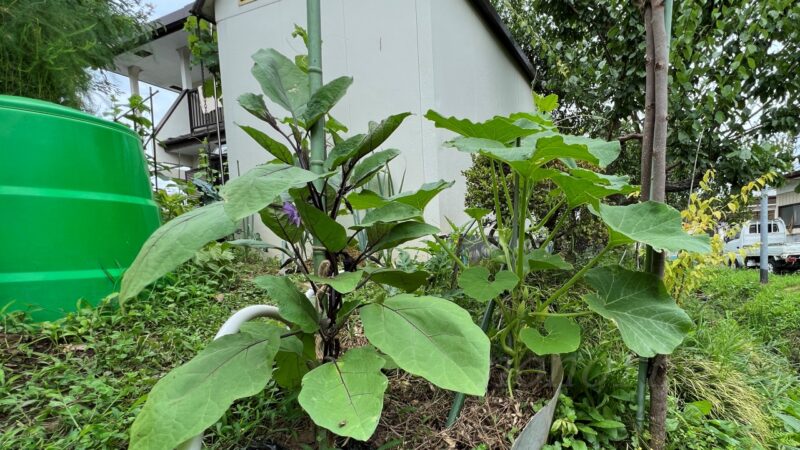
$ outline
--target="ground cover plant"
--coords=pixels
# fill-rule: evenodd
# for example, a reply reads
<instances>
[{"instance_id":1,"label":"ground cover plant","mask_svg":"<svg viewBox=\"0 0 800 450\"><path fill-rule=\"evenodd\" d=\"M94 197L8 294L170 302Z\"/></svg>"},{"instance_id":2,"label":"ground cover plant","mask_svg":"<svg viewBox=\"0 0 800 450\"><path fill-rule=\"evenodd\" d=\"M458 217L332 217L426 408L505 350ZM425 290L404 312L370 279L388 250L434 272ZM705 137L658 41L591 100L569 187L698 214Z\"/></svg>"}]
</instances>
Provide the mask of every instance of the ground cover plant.
<instances>
[{"instance_id":1,"label":"ground cover plant","mask_svg":"<svg viewBox=\"0 0 800 450\"><path fill-rule=\"evenodd\" d=\"M289 249L251 240L237 241L233 244L281 250L303 276L312 293L308 297L287 277L266 275L253 280L280 306L280 323L254 321L235 334L217 339L190 361L172 371L155 385L131 429L131 448L171 448L195 436L217 421L235 400L262 392L271 379L288 391L299 391L296 400L318 426L339 435L366 441L373 433L379 421L388 380L381 370L388 362L441 388L482 396L489 378L489 341L467 312L448 300L431 296L390 295L386 289L373 297L345 296L371 283L411 293L428 279L425 271L406 272L392 267L376 265L373 255L438 231L421 219L427 203L451 184L443 181L424 185L419 190L385 197L363 187L400 152L394 149L375 151L409 115L404 112L370 125L367 133L344 138L347 129L329 116L330 109L342 98L353 79L340 76L311 93L307 68L271 49L255 53L252 73L268 98L287 112L287 117L274 116L261 95L245 94L238 99L241 106L285 139L283 144L255 127L241 127L275 159L226 184L220 191L222 201L193 210L163 225L146 243L122 281L120 300L128 300L211 242L233 234L241 220L258 213L266 226L287 242ZM339 334L349 320L360 319L369 345L343 349ZM305 236L313 237L314 258L310 270L299 245ZM359 210L368 210L348 229L336 219ZM323 161L313 149L328 136L333 147ZM366 235L364 249L356 249L357 234ZM322 435L320 445L328 445L330 439Z\"/></svg>"},{"instance_id":2,"label":"ground cover plant","mask_svg":"<svg viewBox=\"0 0 800 450\"><path fill-rule=\"evenodd\" d=\"M113 297L93 308L87 304L61 321L39 324L27 322L21 313L8 313L0 321L0 448L17 449L102 449L127 447L128 430L154 383L178 361L187 360L208 343L214 331L233 311L252 303L263 294L248 280L254 275L277 272L277 264L250 263L239 253L235 261L227 265L232 276L223 278L190 261L121 308ZM205 442L212 448L240 448L249 442L267 439L282 428L267 425L279 414L289 426L293 413L289 400L270 388L262 395L238 403L214 427L214 438Z\"/></svg>"}]
</instances>

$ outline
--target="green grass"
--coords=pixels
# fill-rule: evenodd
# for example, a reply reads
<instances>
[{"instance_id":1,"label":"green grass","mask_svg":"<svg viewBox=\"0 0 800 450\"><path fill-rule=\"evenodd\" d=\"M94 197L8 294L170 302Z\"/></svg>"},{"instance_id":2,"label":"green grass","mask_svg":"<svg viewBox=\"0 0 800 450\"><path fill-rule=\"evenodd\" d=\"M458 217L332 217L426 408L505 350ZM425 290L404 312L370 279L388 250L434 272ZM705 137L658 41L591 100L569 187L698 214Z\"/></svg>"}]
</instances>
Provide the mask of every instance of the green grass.
<instances>
[{"instance_id":1,"label":"green grass","mask_svg":"<svg viewBox=\"0 0 800 450\"><path fill-rule=\"evenodd\" d=\"M759 272L755 270L737 270L721 269L715 273L701 290L708 305L714 308L721 314L726 314L754 333L769 346L773 348L796 364L800 364L800 273L788 275L770 275L769 282L766 286L759 283Z\"/></svg>"},{"instance_id":2,"label":"green grass","mask_svg":"<svg viewBox=\"0 0 800 450\"><path fill-rule=\"evenodd\" d=\"M154 383L169 370L189 359L208 343L224 320L239 307L263 301L261 294L246 280L255 268L236 262L229 274L208 273L190 264L145 295L120 307L113 301L104 301L97 309L86 308L55 323L31 324L18 314L7 315L0 322L0 449L97 449L126 447L128 429ZM293 414L284 399L268 389L261 395L238 403L213 428L213 437L205 440L215 448L239 448L253 436L265 437L277 430L270 430L271 416ZM232 292L221 297L220 292Z\"/></svg>"}]
</instances>

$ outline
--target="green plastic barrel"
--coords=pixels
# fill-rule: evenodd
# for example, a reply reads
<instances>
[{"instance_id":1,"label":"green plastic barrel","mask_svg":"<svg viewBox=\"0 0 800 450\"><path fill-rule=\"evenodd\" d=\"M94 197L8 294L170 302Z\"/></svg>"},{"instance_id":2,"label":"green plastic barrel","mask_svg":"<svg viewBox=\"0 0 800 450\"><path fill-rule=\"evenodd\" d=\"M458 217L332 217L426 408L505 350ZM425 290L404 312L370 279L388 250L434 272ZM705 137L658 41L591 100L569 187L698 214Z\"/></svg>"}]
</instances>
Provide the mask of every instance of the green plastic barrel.
<instances>
[{"instance_id":1,"label":"green plastic barrel","mask_svg":"<svg viewBox=\"0 0 800 450\"><path fill-rule=\"evenodd\" d=\"M75 309L81 299L94 304L117 289L121 273L131 264L144 242L159 225L158 208L152 198L146 160L138 136L126 127L68 108L42 101L10 96L0 96L0 242L0 311L27 310L34 320L54 320Z\"/></svg>"}]
</instances>

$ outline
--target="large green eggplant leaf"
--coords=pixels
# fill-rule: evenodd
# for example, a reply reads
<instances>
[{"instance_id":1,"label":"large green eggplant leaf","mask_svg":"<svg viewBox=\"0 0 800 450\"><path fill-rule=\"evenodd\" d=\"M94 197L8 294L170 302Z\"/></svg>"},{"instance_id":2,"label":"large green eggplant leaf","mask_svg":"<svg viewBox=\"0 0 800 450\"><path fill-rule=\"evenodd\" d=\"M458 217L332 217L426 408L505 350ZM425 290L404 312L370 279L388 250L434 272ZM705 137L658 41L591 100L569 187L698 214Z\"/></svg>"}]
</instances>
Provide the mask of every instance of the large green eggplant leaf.
<instances>
[{"instance_id":1,"label":"large green eggplant leaf","mask_svg":"<svg viewBox=\"0 0 800 450\"><path fill-rule=\"evenodd\" d=\"M609 245L616 246L623 245L637 241L651 246L657 251L666 250L676 252L682 250L700 253L708 253L710 249L710 239L707 235L697 236L689 235L683 230L680 213L672 207L662 203L648 201L641 203L624 206L611 206L600 203L599 210L590 207L591 211L602 219L609 229Z\"/></svg>"},{"instance_id":2,"label":"large green eggplant leaf","mask_svg":"<svg viewBox=\"0 0 800 450\"><path fill-rule=\"evenodd\" d=\"M345 436L364 441L370 438L376 429L382 412L384 393L388 385L388 379L381 371L385 361L372 347L363 347L349 350L338 360L324 364L307 373L303 378L301 391L298 398L299 403L316 424L340 436Z\"/></svg>"},{"instance_id":3,"label":"large green eggplant leaf","mask_svg":"<svg viewBox=\"0 0 800 450\"><path fill-rule=\"evenodd\" d=\"M152 389L143 408L132 425L129 448L133 450L170 450L214 424L228 409L235 400L257 394L264 389L271 376L273 359L280 345L280 329L262 322L259 328L251 327L247 330L258 330L257 334L245 332L224 336L215 340L190 361L166 374Z\"/></svg>"},{"instance_id":4,"label":"large green eggplant leaf","mask_svg":"<svg viewBox=\"0 0 800 450\"><path fill-rule=\"evenodd\" d=\"M563 317L550 316L545 319L544 323L544 327L548 334L544 337L537 329L531 328L523 328L520 332L520 340L531 350L538 355L543 356L545 355L571 353L579 348L581 337L581 329L579 325L571 319Z\"/></svg>"},{"instance_id":5,"label":"large green eggplant leaf","mask_svg":"<svg viewBox=\"0 0 800 450\"><path fill-rule=\"evenodd\" d=\"M487 121L479 123L474 123L466 119L458 119L454 117L445 117L433 110L429 110L425 116L429 120L433 121L436 127L446 129L465 137L488 139L504 143L508 143L520 138L536 133L539 130L520 127L508 118L497 116Z\"/></svg>"},{"instance_id":6,"label":"large green eggplant leaf","mask_svg":"<svg viewBox=\"0 0 800 450\"><path fill-rule=\"evenodd\" d=\"M422 211L410 205L402 203L396 201L392 201L376 208L372 209L366 213L360 223L349 228L358 230L370 227L377 224L382 224L393 223L410 220L422 220Z\"/></svg>"},{"instance_id":7,"label":"large green eggplant leaf","mask_svg":"<svg viewBox=\"0 0 800 450\"><path fill-rule=\"evenodd\" d=\"M261 240L255 239L238 239L236 240L228 241L225 243L232 245L241 247L266 251L271 249L283 252L285 252L285 249L277 245L271 244Z\"/></svg>"},{"instance_id":8,"label":"large green eggplant leaf","mask_svg":"<svg viewBox=\"0 0 800 450\"><path fill-rule=\"evenodd\" d=\"M241 95L238 99L239 104L247 111L256 117L263 121L267 121L270 116L262 95L258 95L251 93L246 93Z\"/></svg>"},{"instance_id":9,"label":"large green eggplant leaf","mask_svg":"<svg viewBox=\"0 0 800 450\"><path fill-rule=\"evenodd\" d=\"M569 175L561 172L554 174L551 178L562 190L566 196L569 208L574 208L588 203L598 209L601 199L613 195L626 195L638 190L635 186L628 185L628 177L613 176L600 174L584 169L577 168L571 170Z\"/></svg>"},{"instance_id":10,"label":"large green eggplant leaf","mask_svg":"<svg viewBox=\"0 0 800 450\"><path fill-rule=\"evenodd\" d=\"M348 238L346 229L340 224L330 217L324 212L305 202L301 199L294 202L302 220L302 224L313 236L317 237L326 249L332 252L337 252L342 250L347 244Z\"/></svg>"},{"instance_id":11,"label":"large green eggplant leaf","mask_svg":"<svg viewBox=\"0 0 800 450\"><path fill-rule=\"evenodd\" d=\"M120 301L134 297L147 286L192 257L206 244L231 234L236 230L237 224L227 215L221 202L217 202L191 211L168 222L155 231L145 243L134 261L124 275L121 286Z\"/></svg>"},{"instance_id":12,"label":"large green eggplant leaf","mask_svg":"<svg viewBox=\"0 0 800 450\"><path fill-rule=\"evenodd\" d=\"M454 182L449 182L442 180L423 184L417 191L396 194L388 199L390 200L409 205L422 211L432 199L442 191L452 186Z\"/></svg>"},{"instance_id":13,"label":"large green eggplant leaf","mask_svg":"<svg viewBox=\"0 0 800 450\"><path fill-rule=\"evenodd\" d=\"M252 56L255 63L251 71L253 75L260 85L264 94L274 102L281 106L295 118L299 119L310 98L308 75L301 70L293 61L273 49L261 49Z\"/></svg>"},{"instance_id":14,"label":"large green eggplant leaf","mask_svg":"<svg viewBox=\"0 0 800 450\"><path fill-rule=\"evenodd\" d=\"M385 299L382 303L371 303L361 308L360 312L365 334L369 341L381 351L389 356L405 371L425 378L440 388L481 396L486 392L489 375L490 344L486 334L473 322L469 313L450 301L430 296L416 297L408 293Z\"/></svg>"},{"instance_id":15,"label":"large green eggplant leaf","mask_svg":"<svg viewBox=\"0 0 800 450\"><path fill-rule=\"evenodd\" d=\"M432 235L439 232L439 228L433 226L422 222L411 221L402 223L395 225L380 225L367 230L372 232L374 228L381 228L380 232L373 233L369 233L368 246L372 251L379 251L395 247L403 243L413 240Z\"/></svg>"},{"instance_id":16,"label":"large green eggplant leaf","mask_svg":"<svg viewBox=\"0 0 800 450\"><path fill-rule=\"evenodd\" d=\"M349 158L349 155L355 151L360 146L366 135L364 134L358 134L335 144L331 150L327 157L325 164L326 171L335 169Z\"/></svg>"},{"instance_id":17,"label":"large green eggplant leaf","mask_svg":"<svg viewBox=\"0 0 800 450\"><path fill-rule=\"evenodd\" d=\"M403 290L407 292L413 292L421 286L426 283L430 275L427 271L421 270L405 271L400 269L390 268L386 268L374 269L368 268L369 280L379 284L389 285Z\"/></svg>"},{"instance_id":18,"label":"large green eggplant leaf","mask_svg":"<svg viewBox=\"0 0 800 450\"><path fill-rule=\"evenodd\" d=\"M352 77L339 77L324 85L312 95L300 117L303 123L309 128L335 105L342 98L353 81Z\"/></svg>"},{"instance_id":19,"label":"large green eggplant leaf","mask_svg":"<svg viewBox=\"0 0 800 450\"><path fill-rule=\"evenodd\" d=\"M314 333L319 327L319 316L314 306L310 300L298 290L296 286L285 276L263 275L256 278L253 281L255 285L267 291L269 296L279 308L281 316L287 320L299 326L302 331L306 333Z\"/></svg>"},{"instance_id":20,"label":"large green eggplant leaf","mask_svg":"<svg viewBox=\"0 0 800 450\"><path fill-rule=\"evenodd\" d=\"M296 225L284 210L283 206L274 204L268 206L260 211L259 214L263 223L266 226L281 239L290 243L297 243L302 239L304 231L303 227Z\"/></svg>"},{"instance_id":21,"label":"large green eggplant leaf","mask_svg":"<svg viewBox=\"0 0 800 450\"><path fill-rule=\"evenodd\" d=\"M374 192L367 189L364 189L359 192L354 192L347 196L347 200L353 209L360 210L376 208L388 204L390 200Z\"/></svg>"},{"instance_id":22,"label":"large green eggplant leaf","mask_svg":"<svg viewBox=\"0 0 800 450\"><path fill-rule=\"evenodd\" d=\"M326 166L331 170L336 168L346 161L351 159L358 160L382 144L400 125L403 121L410 113L408 112L390 116L379 123L370 122L368 133L362 137L355 146L342 146L341 151L338 145L333 148L326 161Z\"/></svg>"},{"instance_id":23,"label":"large green eggplant leaf","mask_svg":"<svg viewBox=\"0 0 800 450\"><path fill-rule=\"evenodd\" d=\"M331 286L336 291L343 294L346 294L354 291L360 282L364 272L362 269L354 272L343 272L334 277L323 277L315 275L309 275L308 278L316 284L323 284Z\"/></svg>"},{"instance_id":24,"label":"large green eggplant leaf","mask_svg":"<svg viewBox=\"0 0 800 450\"><path fill-rule=\"evenodd\" d=\"M597 292L583 297L590 309L615 323L619 330L626 345L640 356L651 357L657 354L671 354L682 341L693 326L692 320L675 302L668 293L662 281L653 274L630 271L619 266L609 266L592 269L588 272L585 279Z\"/></svg>"},{"instance_id":25,"label":"large green eggplant leaf","mask_svg":"<svg viewBox=\"0 0 800 450\"><path fill-rule=\"evenodd\" d=\"M452 186L455 182L449 182L442 180L434 182L425 183L418 190L409 192L403 192L387 198L369 190L364 190L350 194L347 199L352 207L359 210L366 209L378 208L394 201L408 205L422 211L432 199L442 191Z\"/></svg>"},{"instance_id":26,"label":"large green eggplant leaf","mask_svg":"<svg viewBox=\"0 0 800 450\"><path fill-rule=\"evenodd\" d=\"M328 175L326 174L319 175L297 167L285 164L265 164L253 168L241 176L230 181L221 189L220 193L224 200L226 213L234 220L240 220L263 209L274 202L279 195L291 189L303 187L310 182Z\"/></svg>"},{"instance_id":27,"label":"large green eggplant leaf","mask_svg":"<svg viewBox=\"0 0 800 450\"><path fill-rule=\"evenodd\" d=\"M494 280L489 281L490 273L486 267L480 266L476 266L465 269L458 278L458 286L461 287L465 294L474 299L482 302L486 302L496 298L504 292L512 290L519 282L517 275L510 271L502 270L495 274Z\"/></svg>"},{"instance_id":28,"label":"large green eggplant leaf","mask_svg":"<svg viewBox=\"0 0 800 450\"><path fill-rule=\"evenodd\" d=\"M376 152L360 161L353 169L349 178L351 186L358 187L368 182L380 170L393 159L401 153L396 149L388 149L382 151Z\"/></svg>"},{"instance_id":29,"label":"large green eggplant leaf","mask_svg":"<svg viewBox=\"0 0 800 450\"><path fill-rule=\"evenodd\" d=\"M241 125L238 126L252 138L263 148L277 159L287 164L292 165L293 163L293 158L291 153L285 145L275 140L266 134L252 127Z\"/></svg>"},{"instance_id":30,"label":"large green eggplant leaf","mask_svg":"<svg viewBox=\"0 0 800 450\"><path fill-rule=\"evenodd\" d=\"M537 249L525 254L525 261L526 271L553 270L572 270L573 266L567 262L558 254L552 254L543 249Z\"/></svg>"},{"instance_id":31,"label":"large green eggplant leaf","mask_svg":"<svg viewBox=\"0 0 800 450\"><path fill-rule=\"evenodd\" d=\"M281 344L279 350L274 357L275 367L273 371L273 378L278 385L286 389L295 389L300 387L302 378L309 370L307 362L316 360L314 335L310 334L306 334L299 336L291 336L281 339Z\"/></svg>"}]
</instances>

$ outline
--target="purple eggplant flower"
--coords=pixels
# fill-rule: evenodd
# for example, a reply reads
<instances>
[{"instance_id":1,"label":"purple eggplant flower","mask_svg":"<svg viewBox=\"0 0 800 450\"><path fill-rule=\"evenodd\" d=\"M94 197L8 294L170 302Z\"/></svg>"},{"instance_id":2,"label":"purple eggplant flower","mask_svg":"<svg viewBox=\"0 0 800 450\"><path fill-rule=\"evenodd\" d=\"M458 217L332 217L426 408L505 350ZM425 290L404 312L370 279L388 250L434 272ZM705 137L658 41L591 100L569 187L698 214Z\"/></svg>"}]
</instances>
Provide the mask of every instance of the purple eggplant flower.
<instances>
[{"instance_id":1,"label":"purple eggplant flower","mask_svg":"<svg viewBox=\"0 0 800 450\"><path fill-rule=\"evenodd\" d=\"M282 210L286 215L291 223L292 223L296 226L301 226L301 219L298 211L296 207L293 203L289 202L284 202Z\"/></svg>"}]
</instances>

